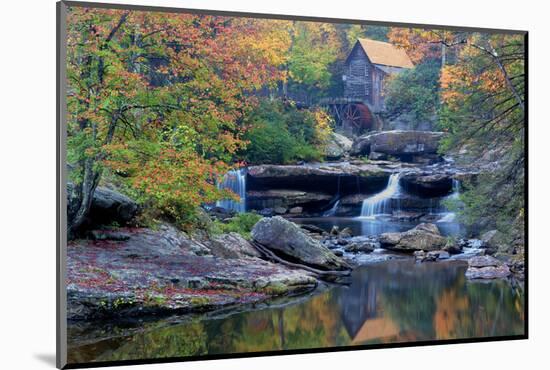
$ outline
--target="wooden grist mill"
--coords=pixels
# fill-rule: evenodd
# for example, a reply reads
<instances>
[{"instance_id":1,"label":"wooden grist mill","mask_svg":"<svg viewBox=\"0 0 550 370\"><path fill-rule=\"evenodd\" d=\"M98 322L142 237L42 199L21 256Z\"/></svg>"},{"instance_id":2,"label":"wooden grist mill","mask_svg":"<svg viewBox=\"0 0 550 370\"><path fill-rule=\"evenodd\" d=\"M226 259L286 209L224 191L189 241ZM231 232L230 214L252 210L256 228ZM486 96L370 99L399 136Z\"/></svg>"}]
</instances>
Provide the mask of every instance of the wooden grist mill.
<instances>
[{"instance_id":1,"label":"wooden grist mill","mask_svg":"<svg viewBox=\"0 0 550 370\"><path fill-rule=\"evenodd\" d=\"M367 39L358 39L347 58L345 62L342 78L344 86L343 97L329 98L320 100L320 105L326 107L335 120L337 128L349 135L359 135L367 131L378 130L382 129L383 123L380 118L379 113L385 112L384 86L388 77L399 73L414 66L405 51L389 43Z\"/></svg>"}]
</instances>

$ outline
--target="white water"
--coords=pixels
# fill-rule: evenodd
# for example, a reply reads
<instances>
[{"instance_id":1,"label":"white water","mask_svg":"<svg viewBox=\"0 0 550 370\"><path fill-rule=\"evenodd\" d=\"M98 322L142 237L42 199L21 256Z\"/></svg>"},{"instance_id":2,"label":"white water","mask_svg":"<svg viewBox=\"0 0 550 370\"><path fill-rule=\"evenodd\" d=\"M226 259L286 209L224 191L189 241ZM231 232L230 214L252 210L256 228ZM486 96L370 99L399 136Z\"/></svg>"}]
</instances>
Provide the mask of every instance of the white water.
<instances>
[{"instance_id":1,"label":"white water","mask_svg":"<svg viewBox=\"0 0 550 370\"><path fill-rule=\"evenodd\" d=\"M241 213L246 211L246 174L245 169L241 169L237 170L232 170L227 173L223 178L222 182L217 185L219 189L226 189L230 190L239 196L240 200L236 201L230 199L226 199L222 200L216 202L216 206L221 207L228 210L232 210Z\"/></svg>"},{"instance_id":2,"label":"white water","mask_svg":"<svg viewBox=\"0 0 550 370\"><path fill-rule=\"evenodd\" d=\"M459 181L453 178L452 181L452 189L453 191L451 195L450 196L451 199L459 199L460 193L460 185Z\"/></svg>"},{"instance_id":3,"label":"white water","mask_svg":"<svg viewBox=\"0 0 550 370\"><path fill-rule=\"evenodd\" d=\"M458 180L454 179L452 179L452 187L453 191L452 194L448 196L449 199L458 200L460 196L460 184ZM437 222L443 223L447 223L454 222L456 218L456 216L455 212L447 212L443 214L443 217Z\"/></svg>"},{"instance_id":4,"label":"white water","mask_svg":"<svg viewBox=\"0 0 550 370\"><path fill-rule=\"evenodd\" d=\"M327 211L322 215L324 216L334 216L339 205L340 201L341 200L337 200L332 207L332 208Z\"/></svg>"},{"instance_id":5,"label":"white water","mask_svg":"<svg viewBox=\"0 0 550 370\"><path fill-rule=\"evenodd\" d=\"M399 173L395 173L390 176L388 183L385 189L379 193L372 196L363 200L362 206L361 213L360 217L373 218L377 215L384 214L390 214L392 210L391 207L391 198L396 195L398 195L400 190L399 179Z\"/></svg>"}]
</instances>

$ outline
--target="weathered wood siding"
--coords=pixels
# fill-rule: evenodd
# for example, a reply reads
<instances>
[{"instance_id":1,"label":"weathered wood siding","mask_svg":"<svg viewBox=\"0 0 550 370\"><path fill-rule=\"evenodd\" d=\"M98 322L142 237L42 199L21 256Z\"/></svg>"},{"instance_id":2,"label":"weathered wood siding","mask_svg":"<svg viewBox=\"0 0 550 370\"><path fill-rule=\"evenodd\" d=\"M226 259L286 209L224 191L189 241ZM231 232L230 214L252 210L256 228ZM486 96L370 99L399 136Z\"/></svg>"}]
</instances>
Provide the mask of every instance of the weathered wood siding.
<instances>
[{"instance_id":1,"label":"weathered wood siding","mask_svg":"<svg viewBox=\"0 0 550 370\"><path fill-rule=\"evenodd\" d=\"M375 112L379 112L385 110L384 91L384 86L387 76L402 72L404 68L372 64L362 48L356 43L346 62L344 70L345 79L344 84L344 97L346 98L365 101L369 103Z\"/></svg>"},{"instance_id":2,"label":"weathered wood siding","mask_svg":"<svg viewBox=\"0 0 550 370\"><path fill-rule=\"evenodd\" d=\"M363 50L357 44L352 51L347 61L345 68L345 74L346 78L344 84L344 97L369 101L372 94L372 66Z\"/></svg>"}]
</instances>

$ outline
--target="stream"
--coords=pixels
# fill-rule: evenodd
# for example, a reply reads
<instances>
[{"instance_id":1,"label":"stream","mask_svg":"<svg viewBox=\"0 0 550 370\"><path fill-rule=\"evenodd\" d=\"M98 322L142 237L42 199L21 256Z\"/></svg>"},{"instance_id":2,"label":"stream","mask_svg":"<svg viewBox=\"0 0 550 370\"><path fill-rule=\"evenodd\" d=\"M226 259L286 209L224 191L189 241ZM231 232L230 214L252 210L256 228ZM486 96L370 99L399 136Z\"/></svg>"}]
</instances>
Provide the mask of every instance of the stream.
<instances>
[{"instance_id":1,"label":"stream","mask_svg":"<svg viewBox=\"0 0 550 370\"><path fill-rule=\"evenodd\" d=\"M133 332L128 325L115 324L101 330L110 334L109 338L90 342L82 341L87 333L76 327L70 328L69 333L75 340L69 350L69 362L111 361L115 360L191 356L291 349L300 349L369 344L519 335L524 331L523 291L514 289L506 281L468 282L463 275L467 264L462 261L417 264L412 259L397 259L360 267L353 271L351 285L332 288L304 297L297 297L290 303L278 304L274 301L270 306L229 314L210 317L182 318L182 322L172 319L139 324L139 329Z\"/></svg>"},{"instance_id":2,"label":"stream","mask_svg":"<svg viewBox=\"0 0 550 370\"><path fill-rule=\"evenodd\" d=\"M499 280L478 282L465 279L466 261L455 259L434 263L415 263L414 258L378 249L361 257L360 266L353 270L349 285L323 287L310 294L238 309L227 312L141 321L106 323L101 327L76 324L69 326L69 363L224 354L371 344L520 335L524 333L524 294L522 289L514 287L507 281ZM320 217L300 217L290 218L294 223L315 225L329 232L335 225L341 229L348 227L354 235L378 235L385 232L399 232L411 229L423 221L399 221L391 217L392 212L402 211L391 207L391 199L403 192L397 174L391 176L385 189L363 200L361 214L354 217L337 217L338 199ZM246 176L243 170L230 172L219 186L230 189L241 196L241 202L231 200L221 201L216 205L239 212L246 210ZM444 236L460 237L464 231L453 213L438 207L429 213ZM450 198L458 198L459 187L455 180Z\"/></svg>"}]
</instances>

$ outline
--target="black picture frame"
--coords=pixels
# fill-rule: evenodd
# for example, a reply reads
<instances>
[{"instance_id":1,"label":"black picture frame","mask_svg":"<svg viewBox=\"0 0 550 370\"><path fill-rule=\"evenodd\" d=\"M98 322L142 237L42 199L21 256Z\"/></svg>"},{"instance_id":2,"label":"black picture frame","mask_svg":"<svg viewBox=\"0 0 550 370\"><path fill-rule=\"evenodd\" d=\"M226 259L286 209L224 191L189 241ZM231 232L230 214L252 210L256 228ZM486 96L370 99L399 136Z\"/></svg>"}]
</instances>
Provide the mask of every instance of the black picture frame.
<instances>
[{"instance_id":1,"label":"black picture frame","mask_svg":"<svg viewBox=\"0 0 550 370\"><path fill-rule=\"evenodd\" d=\"M57 34L57 60L56 71L57 79L56 118L57 122L56 185L57 212L56 217L57 239L56 262L56 314L57 331L56 336L56 366L61 369L104 367L126 365L151 364L241 358L322 353L327 352L356 351L372 349L409 347L519 340L529 339L529 220L529 167L528 120L529 104L528 94L529 86L529 32L524 30L498 29L475 27L467 27L427 24L332 18L291 15L225 11L170 7L116 4L97 2L61 1L56 4ZM67 195L66 191L67 171L65 163L66 147L66 73L65 69L66 51L66 32L65 27L68 7L116 9L173 13L182 13L272 19L369 25L468 31L505 34L523 34L525 44L525 91L524 96L525 108L524 150L525 160L524 166L525 174L524 194L525 204L525 278L524 282L525 304L524 334L519 335L477 338L431 340L399 343L360 345L337 347L221 354L198 356L95 362L67 364L67 351L66 278L67 218L66 214L67 204Z\"/></svg>"}]
</instances>

